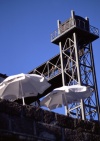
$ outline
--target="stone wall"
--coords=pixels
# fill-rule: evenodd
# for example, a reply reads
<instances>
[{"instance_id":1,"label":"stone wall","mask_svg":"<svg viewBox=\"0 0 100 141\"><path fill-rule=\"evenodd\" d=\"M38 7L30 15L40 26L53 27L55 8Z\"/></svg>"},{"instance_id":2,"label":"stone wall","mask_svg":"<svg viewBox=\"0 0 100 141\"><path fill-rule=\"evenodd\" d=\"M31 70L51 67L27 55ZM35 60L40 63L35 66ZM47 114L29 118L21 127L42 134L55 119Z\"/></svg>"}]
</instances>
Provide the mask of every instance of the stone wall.
<instances>
[{"instance_id":1,"label":"stone wall","mask_svg":"<svg viewBox=\"0 0 100 141\"><path fill-rule=\"evenodd\" d=\"M0 101L0 141L5 141L9 140L18 141L100 141L100 128L99 123L95 121L93 122L88 121L84 121L76 119L71 118L64 115L62 115L52 112L50 112L41 108L34 107L26 105L24 106L20 104L12 102L4 101Z\"/></svg>"}]
</instances>

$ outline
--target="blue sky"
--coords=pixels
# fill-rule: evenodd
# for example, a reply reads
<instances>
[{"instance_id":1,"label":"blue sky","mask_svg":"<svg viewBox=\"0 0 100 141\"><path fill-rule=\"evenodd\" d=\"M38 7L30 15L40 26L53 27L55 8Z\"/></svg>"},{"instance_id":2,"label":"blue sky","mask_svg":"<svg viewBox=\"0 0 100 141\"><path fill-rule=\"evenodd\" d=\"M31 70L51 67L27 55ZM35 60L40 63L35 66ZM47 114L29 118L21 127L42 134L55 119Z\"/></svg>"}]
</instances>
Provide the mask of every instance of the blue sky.
<instances>
[{"instance_id":1,"label":"blue sky","mask_svg":"<svg viewBox=\"0 0 100 141\"><path fill-rule=\"evenodd\" d=\"M59 47L55 45L50 42L50 35L56 28L57 30L57 21L58 19L62 21L62 22L70 18L71 14L71 10L74 10L76 15L78 15L84 17L89 17L90 23L92 25L100 29L100 1L98 0L44 0L0 0L0 73L5 73L3 74L11 75L21 73L26 73L37 67L54 56L59 53ZM100 91L100 87L99 89L100 83L100 67L99 63L100 49L99 50L100 44L100 38L93 42L93 48L95 64L96 73L99 92Z\"/></svg>"}]
</instances>

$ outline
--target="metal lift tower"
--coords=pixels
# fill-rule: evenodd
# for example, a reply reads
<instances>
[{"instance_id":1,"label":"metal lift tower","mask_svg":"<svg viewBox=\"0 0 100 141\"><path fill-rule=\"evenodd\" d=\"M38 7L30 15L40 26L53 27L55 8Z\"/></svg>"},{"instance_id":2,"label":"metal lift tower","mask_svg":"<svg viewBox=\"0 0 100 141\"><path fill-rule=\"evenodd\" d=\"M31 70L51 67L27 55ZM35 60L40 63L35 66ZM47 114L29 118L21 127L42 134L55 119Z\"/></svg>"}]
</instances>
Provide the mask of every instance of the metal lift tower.
<instances>
[{"instance_id":1,"label":"metal lift tower","mask_svg":"<svg viewBox=\"0 0 100 141\"><path fill-rule=\"evenodd\" d=\"M48 79L48 82L52 84L52 86L44 92L43 97L45 95L55 88L65 85L69 85L78 84L89 87L91 87L92 91L92 96L84 100L85 101L81 100L79 101L81 102L77 103L68 104L66 108L67 108L67 115L76 118L80 118L84 120L95 120L95 119L100 121L100 115L99 98L95 71L94 60L92 46L92 42L99 38L99 30L96 28L90 25L89 20L88 18L84 18L77 15L76 16L74 11L71 11L71 16L69 19L62 23L58 19L57 23L58 27L51 35L51 43L53 43L59 46L60 50L60 54L57 55L52 58L37 68L29 72L30 73L34 73L38 74L43 75Z\"/></svg>"}]
</instances>

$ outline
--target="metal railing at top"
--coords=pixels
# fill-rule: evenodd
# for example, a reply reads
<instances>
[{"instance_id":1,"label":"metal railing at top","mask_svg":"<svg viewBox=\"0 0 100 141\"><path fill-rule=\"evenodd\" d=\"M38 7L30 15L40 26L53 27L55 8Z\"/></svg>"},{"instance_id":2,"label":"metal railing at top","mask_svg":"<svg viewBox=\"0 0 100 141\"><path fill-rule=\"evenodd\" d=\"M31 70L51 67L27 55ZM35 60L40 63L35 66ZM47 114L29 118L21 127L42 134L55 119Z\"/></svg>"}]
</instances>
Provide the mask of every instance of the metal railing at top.
<instances>
[{"instance_id":1,"label":"metal railing at top","mask_svg":"<svg viewBox=\"0 0 100 141\"><path fill-rule=\"evenodd\" d=\"M64 25L54 31L51 35L51 41L60 35L65 31L71 28L75 25L75 19L71 19L68 21L64 24L62 24Z\"/></svg>"},{"instance_id":2,"label":"metal railing at top","mask_svg":"<svg viewBox=\"0 0 100 141\"><path fill-rule=\"evenodd\" d=\"M90 25L89 27L90 31L90 33L94 34L95 35L99 36L99 29L95 27Z\"/></svg>"},{"instance_id":3,"label":"metal railing at top","mask_svg":"<svg viewBox=\"0 0 100 141\"><path fill-rule=\"evenodd\" d=\"M89 25L89 29L87 31L87 26L84 21L79 22L81 21L77 19L77 22L76 21L75 19L71 19L64 24L59 27L61 28L56 29L51 35L51 41L58 37L66 31L70 30L73 26L76 26L80 28L93 34L99 36L99 29L93 26ZM84 28L81 27L82 22L84 24ZM77 23L77 25L75 24Z\"/></svg>"}]
</instances>

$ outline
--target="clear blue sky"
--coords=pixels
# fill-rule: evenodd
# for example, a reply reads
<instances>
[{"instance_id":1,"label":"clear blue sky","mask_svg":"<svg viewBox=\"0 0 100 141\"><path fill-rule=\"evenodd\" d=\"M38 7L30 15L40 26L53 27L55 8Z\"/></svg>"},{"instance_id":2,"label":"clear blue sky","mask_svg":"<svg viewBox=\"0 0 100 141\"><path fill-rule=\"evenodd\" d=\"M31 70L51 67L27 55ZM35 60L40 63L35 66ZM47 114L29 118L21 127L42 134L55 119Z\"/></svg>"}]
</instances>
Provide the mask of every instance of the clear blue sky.
<instances>
[{"instance_id":1,"label":"clear blue sky","mask_svg":"<svg viewBox=\"0 0 100 141\"><path fill-rule=\"evenodd\" d=\"M55 45L50 42L50 35L56 28L57 30L57 21L58 19L62 21L62 22L70 18L71 12L71 10L74 10L76 15L78 15L84 17L89 17L90 23L92 25L100 29L100 1L98 0L0 0L0 73L5 73L3 74L11 75L21 73L26 73L37 67L54 56L58 53L59 53L59 47ZM95 64L96 72L98 86L99 92L100 90L100 67L99 63L100 51L100 39L97 39L97 40L93 42L93 47Z\"/></svg>"}]
</instances>

